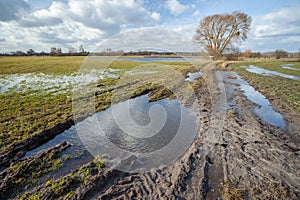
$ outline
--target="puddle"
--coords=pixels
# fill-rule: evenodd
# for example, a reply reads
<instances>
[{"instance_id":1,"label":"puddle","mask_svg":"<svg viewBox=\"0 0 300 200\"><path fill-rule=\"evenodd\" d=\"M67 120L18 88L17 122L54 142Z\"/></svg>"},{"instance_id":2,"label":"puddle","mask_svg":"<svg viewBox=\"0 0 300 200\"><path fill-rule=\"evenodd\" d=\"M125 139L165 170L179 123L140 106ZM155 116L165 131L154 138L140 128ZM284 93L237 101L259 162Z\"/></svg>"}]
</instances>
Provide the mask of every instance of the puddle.
<instances>
[{"instance_id":1,"label":"puddle","mask_svg":"<svg viewBox=\"0 0 300 200\"><path fill-rule=\"evenodd\" d=\"M299 76L289 75L282 73L278 72L265 69L252 65L249 66L244 68L247 70L247 71L258 74L266 76L273 76L271 75L279 76L284 78L293 79L291 80L296 80L300 81L300 77Z\"/></svg>"},{"instance_id":2,"label":"puddle","mask_svg":"<svg viewBox=\"0 0 300 200\"><path fill-rule=\"evenodd\" d=\"M0 93L19 92L24 92L30 90L41 90L44 92L55 92L59 93L69 91L75 85L82 83L82 79L87 84L92 83L96 83L99 79L110 78L117 78L119 75L112 73L116 71L113 69L108 69L104 70L91 70L88 74L78 75L75 74L71 75L54 75L39 73L10 74L0 75Z\"/></svg>"},{"instance_id":3,"label":"puddle","mask_svg":"<svg viewBox=\"0 0 300 200\"><path fill-rule=\"evenodd\" d=\"M57 178L63 175L65 175L76 169L79 166L81 166L93 160L92 154L91 156L89 152L88 152L79 138L76 132L76 130L75 126L72 126L71 128L58 135L53 139L43 145L42 145L37 148L27 152L24 157L28 157L37 155L40 151L53 147L65 141L66 141L72 145L68 148L62 153L62 157L68 156L72 156L71 157L68 161L64 161L63 167L59 170L54 172L50 172L51 178ZM39 181L43 181L43 177L42 179ZM44 180L47 181L47 178Z\"/></svg>"},{"instance_id":4,"label":"puddle","mask_svg":"<svg viewBox=\"0 0 300 200\"><path fill-rule=\"evenodd\" d=\"M201 77L201 73L199 72L195 72L193 73L189 73L187 74L187 78L184 80L190 82L195 82L197 78Z\"/></svg>"},{"instance_id":5,"label":"puddle","mask_svg":"<svg viewBox=\"0 0 300 200\"><path fill-rule=\"evenodd\" d=\"M123 159L123 155L116 155L112 147L106 147L109 142L119 149L129 152L140 153L149 153L162 149L170 143L172 143L175 137L181 137L180 141L175 144L172 148L165 152L169 158L173 158L180 150L180 142L193 141L196 137L191 133L197 133L198 129L198 119L197 114L190 109L182 106L177 99L165 99L153 102L149 102L148 94L115 104L103 111L95 114L60 134L45 144L33 150L26 153L26 157L35 155L42 150L46 149L66 141L73 145L62 154L68 154L79 159L69 160L64 167L67 171L77 168L79 163L84 164L86 160L78 161L85 156L89 152L96 152L101 155L105 154L109 154L113 163ZM149 162L148 165L156 165L165 164L161 157L156 159L143 159L142 163ZM131 119L130 121L127 115L129 111ZM82 133L86 134L83 137ZM97 123L95 125L95 118Z\"/></svg>"},{"instance_id":6,"label":"puddle","mask_svg":"<svg viewBox=\"0 0 300 200\"><path fill-rule=\"evenodd\" d=\"M227 101L230 103L235 104L234 91L237 88L243 91L244 95L251 101L260 106L252 108L255 114L265 121L271 124L272 125L278 126L282 128L284 128L286 125L284 121L284 117L279 113L275 111L275 110L266 97L249 85L247 81L243 80L236 72L228 71L220 71L221 74L225 83L226 93L227 97ZM235 75L236 79L228 78Z\"/></svg>"},{"instance_id":7,"label":"puddle","mask_svg":"<svg viewBox=\"0 0 300 200\"><path fill-rule=\"evenodd\" d=\"M292 70L297 70L295 71L300 70L299 68L295 68L291 67L294 65L292 64L283 64L279 66L283 67L281 68Z\"/></svg>"}]
</instances>

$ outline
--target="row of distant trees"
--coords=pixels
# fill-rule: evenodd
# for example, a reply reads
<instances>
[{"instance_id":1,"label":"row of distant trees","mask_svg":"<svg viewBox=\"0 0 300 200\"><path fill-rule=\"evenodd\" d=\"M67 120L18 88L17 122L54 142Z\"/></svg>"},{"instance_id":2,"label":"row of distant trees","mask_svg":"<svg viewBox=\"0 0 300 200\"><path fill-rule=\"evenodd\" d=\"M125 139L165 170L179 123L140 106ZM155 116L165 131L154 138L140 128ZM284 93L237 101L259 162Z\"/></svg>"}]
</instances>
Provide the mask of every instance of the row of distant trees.
<instances>
[{"instance_id":1,"label":"row of distant trees","mask_svg":"<svg viewBox=\"0 0 300 200\"><path fill-rule=\"evenodd\" d=\"M253 58L257 58L264 57L268 58L272 57L277 59L290 57L291 58L296 58L300 57L300 51L297 53L290 53L286 51L282 50L279 49L272 52L261 53L259 52L253 52L249 49L242 53L243 58L244 57Z\"/></svg>"},{"instance_id":2,"label":"row of distant trees","mask_svg":"<svg viewBox=\"0 0 300 200\"><path fill-rule=\"evenodd\" d=\"M89 52L86 52L83 47L83 45L80 45L78 51L73 47L69 47L68 52L69 53L63 53L61 49L61 48L52 47L51 46L50 51L49 55L52 56L84 56L89 54Z\"/></svg>"},{"instance_id":3,"label":"row of distant trees","mask_svg":"<svg viewBox=\"0 0 300 200\"><path fill-rule=\"evenodd\" d=\"M37 52L30 48L27 52L17 51L8 53L0 54L2 56L85 56L89 54L96 56L122 56L120 55L127 56L181 56L202 56L206 54L202 52L164 52L146 51L126 52L122 50L114 51L110 49L106 49L100 52L95 52L91 53L84 51L83 47L81 47L79 52L72 48L69 48L69 50L66 54L62 52L61 48L52 47L49 53L43 51L41 52ZM282 50L276 50L272 52L253 52L249 49L242 52L237 48L234 48L229 51L222 53L223 59L232 60L238 59L239 57L254 58L274 58L278 59L283 58L300 58L300 51L297 53L292 53Z\"/></svg>"},{"instance_id":4,"label":"row of distant trees","mask_svg":"<svg viewBox=\"0 0 300 200\"><path fill-rule=\"evenodd\" d=\"M41 52L37 52L32 49L27 50L26 52L20 51L15 51L7 53L0 53L1 56L77 56L88 55L89 52L86 52L83 47L83 45L80 45L78 49L78 52L74 47L70 47L68 50L68 52L62 52L62 49L58 47L52 47L50 48L50 52L46 52L42 51Z\"/></svg>"},{"instance_id":5,"label":"row of distant trees","mask_svg":"<svg viewBox=\"0 0 300 200\"><path fill-rule=\"evenodd\" d=\"M229 60L234 60L240 58L238 57L253 58L274 58L278 59L283 58L300 58L300 51L298 52L293 52L293 53L285 51L280 49L270 52L262 52L264 53L258 52L253 52L249 49L242 52L241 52L238 50L233 51L231 50L230 52L226 53L223 54L223 58Z\"/></svg>"}]
</instances>

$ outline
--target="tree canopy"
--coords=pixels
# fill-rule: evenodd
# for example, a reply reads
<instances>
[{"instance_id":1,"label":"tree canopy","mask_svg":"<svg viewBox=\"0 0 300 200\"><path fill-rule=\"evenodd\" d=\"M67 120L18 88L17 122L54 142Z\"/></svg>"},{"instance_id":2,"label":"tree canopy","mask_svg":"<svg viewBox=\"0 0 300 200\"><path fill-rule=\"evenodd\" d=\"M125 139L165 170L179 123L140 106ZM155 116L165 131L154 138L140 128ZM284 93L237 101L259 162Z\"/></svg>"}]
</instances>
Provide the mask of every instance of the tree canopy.
<instances>
[{"instance_id":1,"label":"tree canopy","mask_svg":"<svg viewBox=\"0 0 300 200\"><path fill-rule=\"evenodd\" d=\"M250 29L251 21L252 21L251 17L244 13L235 11L230 14L217 14L206 17L200 20L196 33L194 37L194 41L204 46L209 53L216 58L218 58L222 55L225 50L229 50L233 48L237 44L238 44L247 39L247 34Z\"/></svg>"}]
</instances>

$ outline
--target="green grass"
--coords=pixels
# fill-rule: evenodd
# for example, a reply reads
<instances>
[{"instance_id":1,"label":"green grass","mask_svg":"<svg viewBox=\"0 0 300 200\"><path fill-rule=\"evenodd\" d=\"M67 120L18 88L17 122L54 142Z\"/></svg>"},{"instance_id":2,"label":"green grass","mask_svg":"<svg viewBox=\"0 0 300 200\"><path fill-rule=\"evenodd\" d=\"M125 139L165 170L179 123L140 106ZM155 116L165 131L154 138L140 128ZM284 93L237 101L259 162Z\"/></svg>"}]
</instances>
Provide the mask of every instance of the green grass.
<instances>
[{"instance_id":1,"label":"green grass","mask_svg":"<svg viewBox=\"0 0 300 200\"><path fill-rule=\"evenodd\" d=\"M43 199L50 194L52 198L57 199L59 198L68 199L72 198L75 194L75 189L79 187L81 185L86 183L91 179L93 175L91 174L92 168L95 169L95 167L98 171L102 171L103 166L104 168L105 161L101 159L97 156L92 162L84 166L80 167L75 171L68 175L55 179L48 180L44 185L40 186L38 190L30 193L31 192L26 192L19 198L22 199Z\"/></svg>"},{"instance_id":2,"label":"green grass","mask_svg":"<svg viewBox=\"0 0 300 200\"><path fill-rule=\"evenodd\" d=\"M0 94L0 110L1 114L0 119L0 150L4 150L8 145L25 139L30 136L73 118L72 107L72 96L73 98L72 88L68 88L64 89L63 93L55 93L62 90L58 87L52 92L46 92L40 89L36 90L30 90L23 92L11 92ZM94 68L99 69L108 68L119 69L116 73L122 76L127 71L134 68L138 68L144 70L156 68L158 64L150 64L128 61L104 61L94 60L90 57L0 57L0 74L27 73L34 73L63 74L75 74L82 67L87 69ZM118 101L141 94L148 89L155 90L150 99L155 100L167 97L172 95L167 88L162 87L158 84L144 84L136 88L134 83L139 80L134 76L129 79L120 81L118 78L110 78L99 81L100 86L97 87L102 90L96 91L95 106L96 111L102 111L111 105L111 99L114 91L114 87L120 87L128 83L131 84L130 91L123 89L118 89ZM189 63L171 63L165 62L166 65L184 75L188 72L194 70ZM169 71L165 70L163 76L159 76L158 79L162 79L160 83L164 84L167 82L166 75ZM86 116L93 113L84 113L84 106L81 115ZM149 79L150 75L145 75L145 79ZM153 75L154 82L157 77Z\"/></svg>"},{"instance_id":3,"label":"green grass","mask_svg":"<svg viewBox=\"0 0 300 200\"><path fill-rule=\"evenodd\" d=\"M52 57L48 56L46 57L0 57L0 74L4 74L25 73L38 73L43 72L41 73L60 74L71 73L79 69L81 65L81 64L85 57Z\"/></svg>"},{"instance_id":4,"label":"green grass","mask_svg":"<svg viewBox=\"0 0 300 200\"><path fill-rule=\"evenodd\" d=\"M293 62L275 61L269 61L265 62L254 62L240 63L239 65L247 66L252 65L260 67L266 69L279 72L286 74L298 76L300 76L300 67L300 62ZM299 69L299 70L292 70L283 68L280 66L284 64L294 64L290 67L294 68Z\"/></svg>"},{"instance_id":5,"label":"green grass","mask_svg":"<svg viewBox=\"0 0 300 200\"><path fill-rule=\"evenodd\" d=\"M26 185L32 187L38 183L38 179L44 175L54 171L62 167L63 163L61 157L61 151L54 151L47 154L43 154L40 156L31 160L18 161L18 162L11 165L8 169L8 173L14 174L8 180L5 185L0 191L0 196L12 195L8 191L12 191L19 192L23 190ZM47 182L46 185L48 184L51 182Z\"/></svg>"},{"instance_id":6,"label":"green grass","mask_svg":"<svg viewBox=\"0 0 300 200\"><path fill-rule=\"evenodd\" d=\"M287 79L282 77L274 76L265 76L249 72L240 66L247 66L253 63L236 63L231 65L231 69L239 73L245 79L251 84L259 88L261 92L265 94L269 99L279 99L284 106L291 108L300 112L300 81ZM273 70L284 73L287 71L285 69L281 69L281 67L276 67L284 63L286 64L288 62L272 61L274 62L269 62L255 63L256 66L262 67L266 69ZM299 71L288 70L290 75L298 75ZM291 67L300 67L300 62L290 62L295 65Z\"/></svg>"}]
</instances>

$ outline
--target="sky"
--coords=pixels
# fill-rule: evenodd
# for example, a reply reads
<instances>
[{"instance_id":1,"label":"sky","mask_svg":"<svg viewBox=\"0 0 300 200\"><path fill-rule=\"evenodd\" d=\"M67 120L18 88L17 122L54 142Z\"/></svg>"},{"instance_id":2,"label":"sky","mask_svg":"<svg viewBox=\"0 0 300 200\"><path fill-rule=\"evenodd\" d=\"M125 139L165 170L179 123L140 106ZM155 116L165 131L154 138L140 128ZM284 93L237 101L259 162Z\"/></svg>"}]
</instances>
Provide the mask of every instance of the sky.
<instances>
[{"instance_id":1,"label":"sky","mask_svg":"<svg viewBox=\"0 0 300 200\"><path fill-rule=\"evenodd\" d=\"M0 53L9 52L18 50L25 51L32 49L36 51L42 51L49 52L51 47L59 47L66 53L70 47L78 49L81 44L87 52L102 51L106 49L132 51L143 49L157 49L163 51L197 51L202 48L192 40L200 20L205 17L214 14L232 13L234 11L241 11L252 17L251 27L247 40L237 46L242 51L250 49L254 52L266 52L281 49L291 52L298 52L300 48L300 0L253 0L249 1L243 0L55 0L0 0Z\"/></svg>"}]
</instances>

